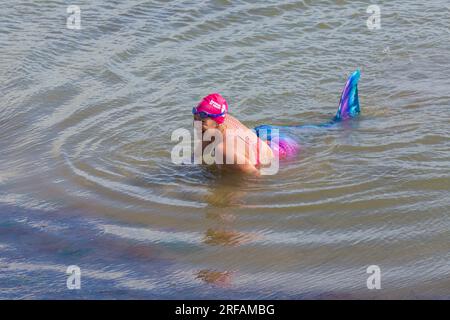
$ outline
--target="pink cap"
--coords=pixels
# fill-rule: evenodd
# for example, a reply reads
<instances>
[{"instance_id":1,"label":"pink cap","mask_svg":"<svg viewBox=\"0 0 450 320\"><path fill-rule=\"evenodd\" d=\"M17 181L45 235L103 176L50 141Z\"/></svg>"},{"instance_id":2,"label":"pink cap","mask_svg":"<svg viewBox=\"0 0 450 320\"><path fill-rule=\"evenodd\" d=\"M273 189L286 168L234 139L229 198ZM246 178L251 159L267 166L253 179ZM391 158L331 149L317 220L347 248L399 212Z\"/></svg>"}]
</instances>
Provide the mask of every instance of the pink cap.
<instances>
[{"instance_id":1,"label":"pink cap","mask_svg":"<svg viewBox=\"0 0 450 320\"><path fill-rule=\"evenodd\" d=\"M197 109L198 112L206 112L210 114L223 114L223 115L216 117L211 118L219 124L223 123L225 119L226 115L228 111L228 105L225 99L221 95L217 93L213 93L203 98L202 101L198 104Z\"/></svg>"}]
</instances>

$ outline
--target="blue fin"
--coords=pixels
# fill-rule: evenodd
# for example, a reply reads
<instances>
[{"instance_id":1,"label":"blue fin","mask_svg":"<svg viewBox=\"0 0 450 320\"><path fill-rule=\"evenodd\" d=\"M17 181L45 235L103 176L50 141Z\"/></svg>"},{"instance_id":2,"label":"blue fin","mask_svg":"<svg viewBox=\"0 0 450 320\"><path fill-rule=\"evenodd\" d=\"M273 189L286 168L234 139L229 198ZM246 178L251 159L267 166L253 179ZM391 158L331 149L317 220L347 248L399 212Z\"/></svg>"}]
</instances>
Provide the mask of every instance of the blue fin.
<instances>
[{"instance_id":1,"label":"blue fin","mask_svg":"<svg viewBox=\"0 0 450 320\"><path fill-rule=\"evenodd\" d=\"M341 96L338 110L333 120L337 122L343 120L356 117L360 112L360 108L358 94L358 90L357 85L360 78L360 70L356 70L348 79Z\"/></svg>"}]
</instances>

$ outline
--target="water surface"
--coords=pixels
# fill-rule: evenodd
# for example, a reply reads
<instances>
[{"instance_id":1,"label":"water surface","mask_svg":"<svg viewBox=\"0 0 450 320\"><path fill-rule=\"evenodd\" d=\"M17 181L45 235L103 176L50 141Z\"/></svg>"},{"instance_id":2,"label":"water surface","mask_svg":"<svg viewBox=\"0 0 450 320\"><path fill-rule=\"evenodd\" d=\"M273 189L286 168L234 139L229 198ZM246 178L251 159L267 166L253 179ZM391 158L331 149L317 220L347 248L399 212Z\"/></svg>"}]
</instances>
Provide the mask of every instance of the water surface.
<instances>
[{"instance_id":1,"label":"water surface","mask_svg":"<svg viewBox=\"0 0 450 320\"><path fill-rule=\"evenodd\" d=\"M344 298L450 298L450 149L449 4L445 1L377 1L381 8L381 29L369 30L366 25L368 1L132 1L80 1L82 30L66 29L68 1L2 1L0 12L0 298L152 298L253 298L257 299ZM206 93L219 92L226 97L232 114L249 126L264 124L288 125L325 122L334 115L346 77L358 67L363 72L359 88L362 114L358 120L332 129L304 134L305 147L298 159L283 164L277 175L257 178L226 174L196 166L177 166L170 161L172 130L192 127L191 109ZM70 265L79 265L82 273L82 290L67 290L65 270ZM367 290L368 265L378 265L382 272L382 290Z\"/></svg>"}]
</instances>

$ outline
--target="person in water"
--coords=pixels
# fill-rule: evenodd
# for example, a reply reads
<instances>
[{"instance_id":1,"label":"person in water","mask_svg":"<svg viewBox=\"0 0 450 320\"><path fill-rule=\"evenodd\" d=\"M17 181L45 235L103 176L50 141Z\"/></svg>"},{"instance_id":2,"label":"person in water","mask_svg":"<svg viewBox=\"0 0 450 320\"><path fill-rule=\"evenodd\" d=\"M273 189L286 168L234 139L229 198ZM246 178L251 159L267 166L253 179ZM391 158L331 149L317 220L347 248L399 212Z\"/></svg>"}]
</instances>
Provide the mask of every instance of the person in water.
<instances>
[{"instance_id":1,"label":"person in water","mask_svg":"<svg viewBox=\"0 0 450 320\"><path fill-rule=\"evenodd\" d=\"M261 164L268 164L276 157L280 159L292 157L298 154L300 148L295 130L300 128L309 127L323 128L332 126L338 122L356 117L360 112L357 86L360 76L360 71L356 70L348 79L341 96L337 113L331 121L317 125L306 125L284 126L261 125L251 130L234 117L228 113L228 105L225 99L217 92L204 97L192 111L195 121L201 121L202 133L218 130L222 138L215 146L215 153L219 153L223 159L219 165L231 167L244 172L259 175ZM278 131L276 142L272 141L271 131ZM202 151L215 140L203 142ZM235 141L231 144L227 143L230 139ZM239 147L244 144L245 148ZM239 144L239 140L244 143Z\"/></svg>"},{"instance_id":2,"label":"person in water","mask_svg":"<svg viewBox=\"0 0 450 320\"><path fill-rule=\"evenodd\" d=\"M194 121L201 121L203 134L208 130L213 131L218 130L222 138L220 142L215 147L215 152L220 154L224 157L222 163L228 167L232 167L247 173L259 174L258 168L261 162L269 162L274 156L273 152L267 143L261 143L255 132L251 130L234 117L228 113L228 105L225 99L219 93L213 93L203 98L199 104L193 109ZM202 147L203 152L211 142L204 141ZM234 139L232 147L229 143L229 139ZM245 142L240 144L243 148L238 147L241 141Z\"/></svg>"}]
</instances>

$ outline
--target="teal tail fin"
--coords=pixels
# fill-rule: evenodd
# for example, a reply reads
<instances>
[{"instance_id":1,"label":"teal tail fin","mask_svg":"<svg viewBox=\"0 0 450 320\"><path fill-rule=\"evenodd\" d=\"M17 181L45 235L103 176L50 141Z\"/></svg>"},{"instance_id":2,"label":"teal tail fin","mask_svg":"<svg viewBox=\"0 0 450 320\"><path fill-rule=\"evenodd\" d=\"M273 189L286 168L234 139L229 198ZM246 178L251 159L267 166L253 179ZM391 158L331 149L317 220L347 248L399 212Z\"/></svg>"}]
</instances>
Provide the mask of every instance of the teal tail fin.
<instances>
[{"instance_id":1,"label":"teal tail fin","mask_svg":"<svg viewBox=\"0 0 450 320\"><path fill-rule=\"evenodd\" d=\"M338 121L344 120L356 117L360 112L360 108L358 94L358 90L357 85L360 78L360 70L356 70L348 79L341 96L338 110L333 120Z\"/></svg>"}]
</instances>

